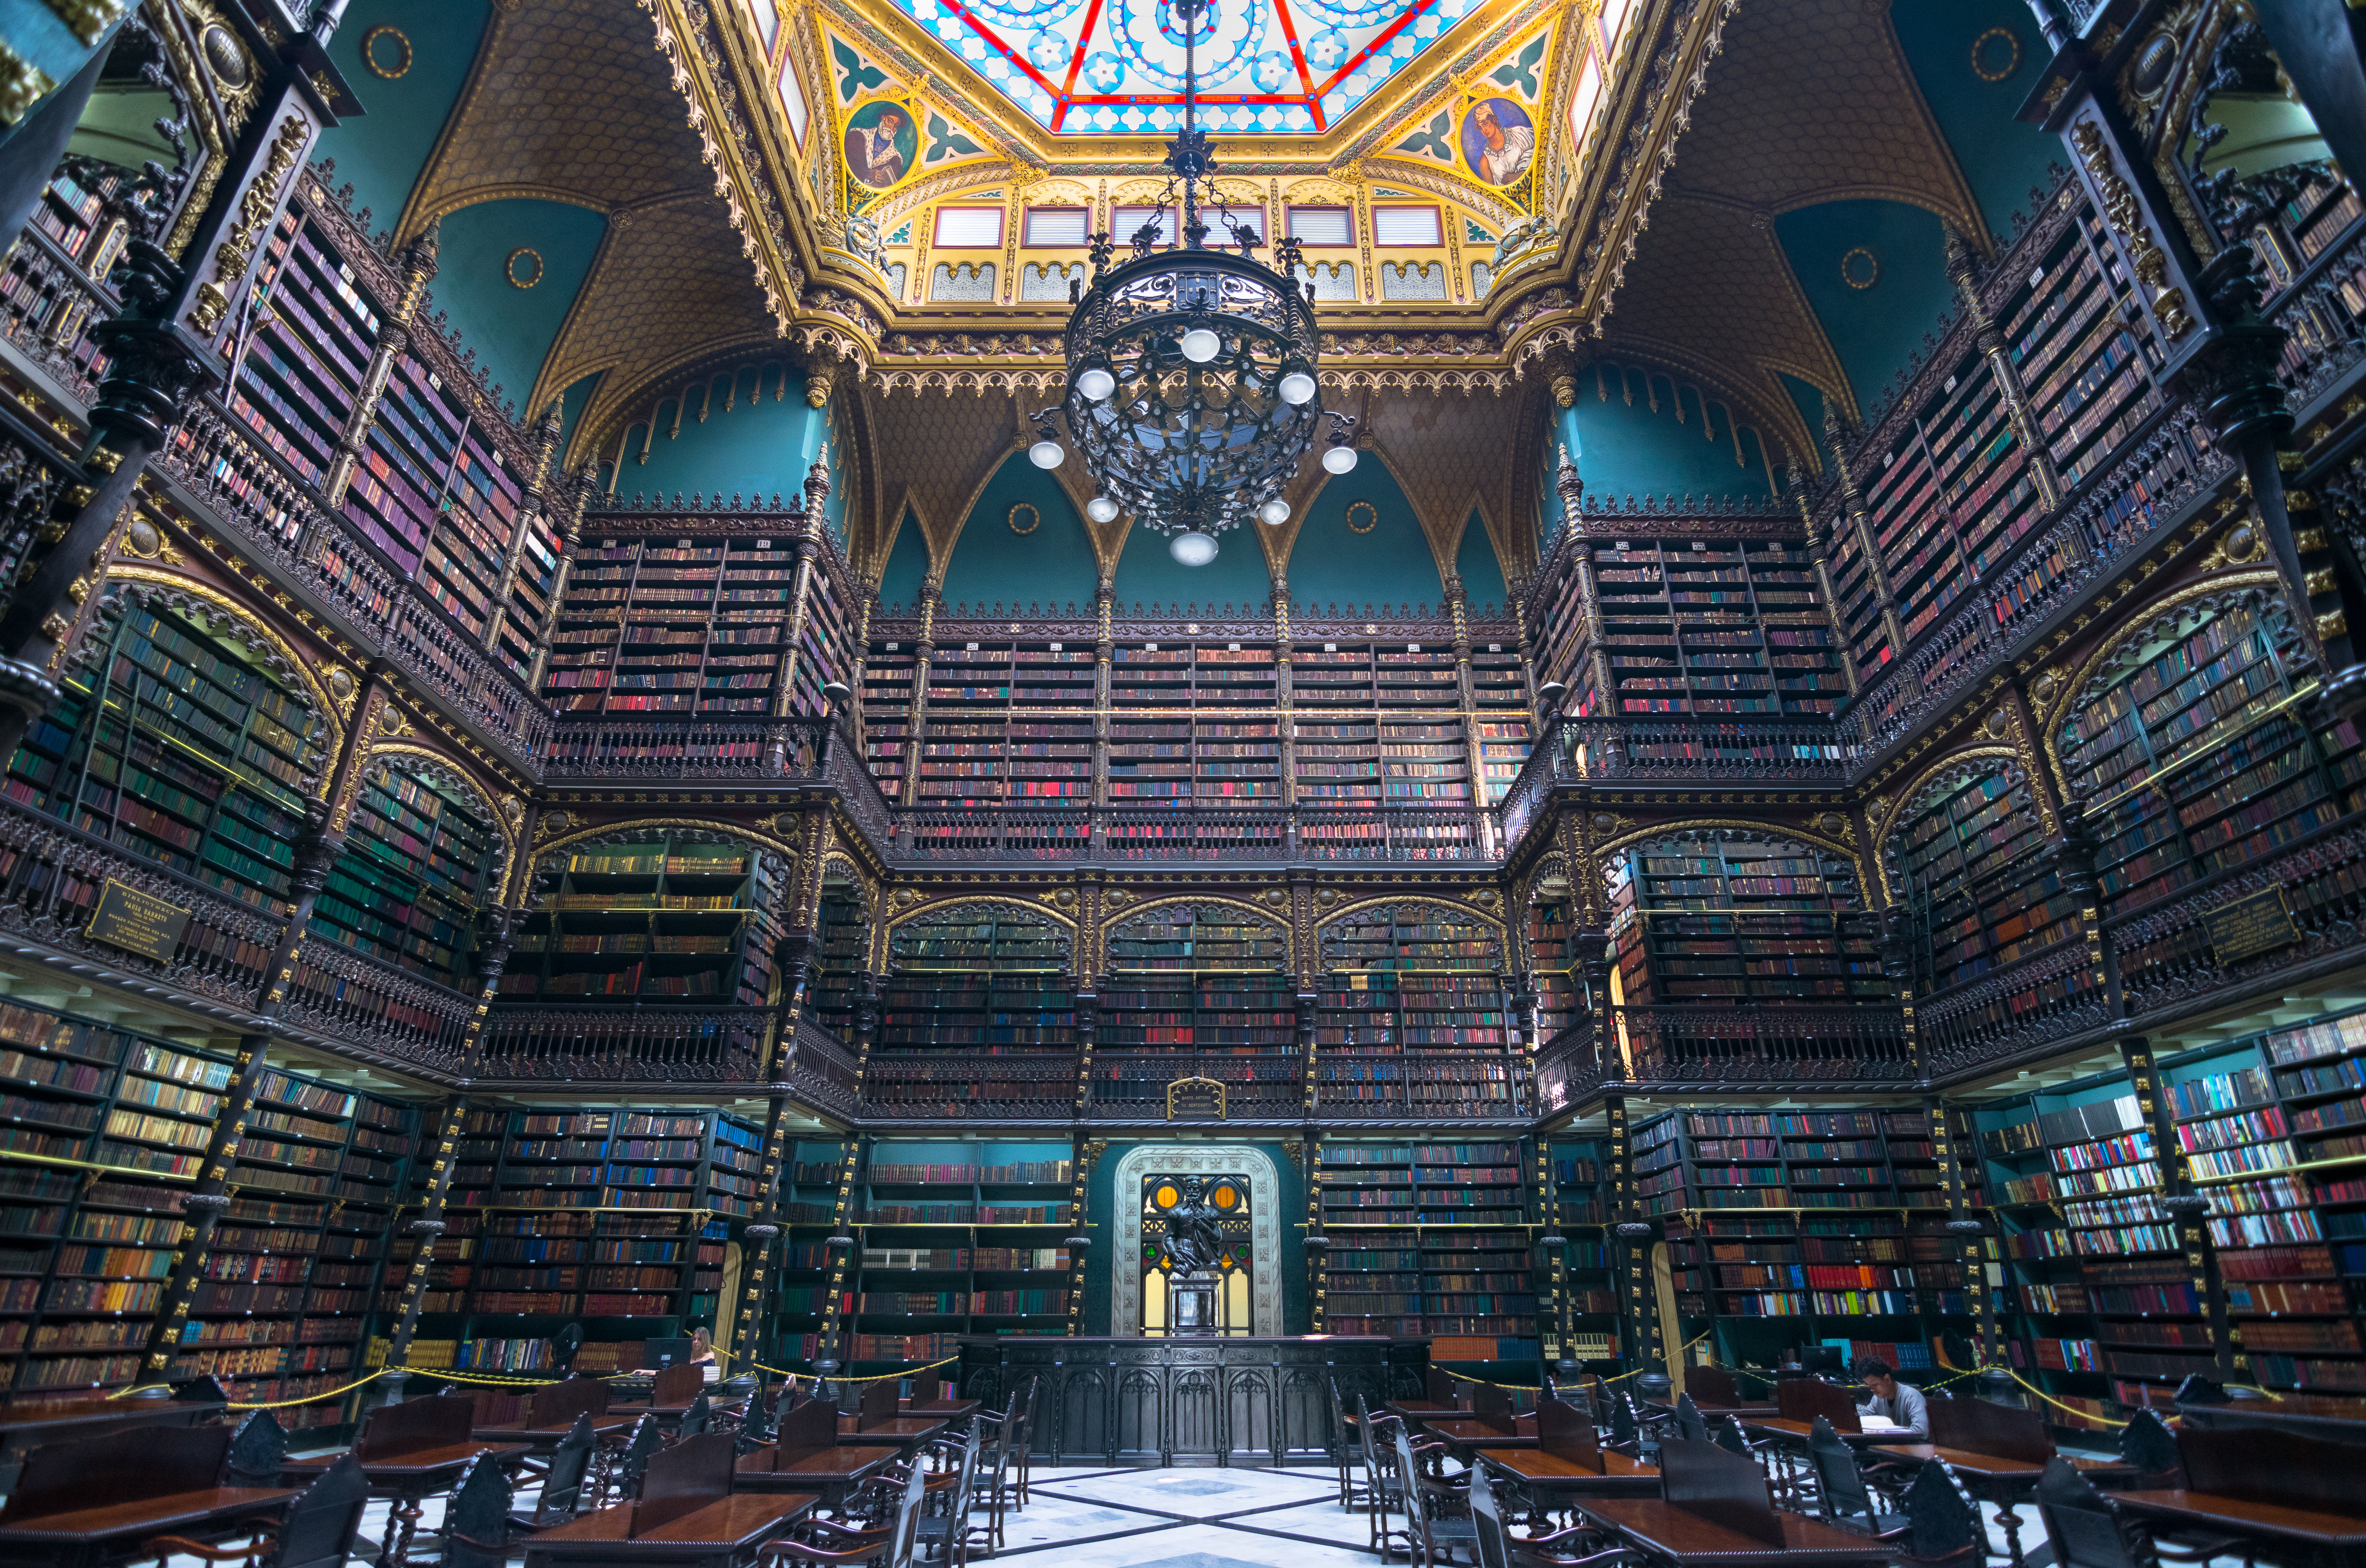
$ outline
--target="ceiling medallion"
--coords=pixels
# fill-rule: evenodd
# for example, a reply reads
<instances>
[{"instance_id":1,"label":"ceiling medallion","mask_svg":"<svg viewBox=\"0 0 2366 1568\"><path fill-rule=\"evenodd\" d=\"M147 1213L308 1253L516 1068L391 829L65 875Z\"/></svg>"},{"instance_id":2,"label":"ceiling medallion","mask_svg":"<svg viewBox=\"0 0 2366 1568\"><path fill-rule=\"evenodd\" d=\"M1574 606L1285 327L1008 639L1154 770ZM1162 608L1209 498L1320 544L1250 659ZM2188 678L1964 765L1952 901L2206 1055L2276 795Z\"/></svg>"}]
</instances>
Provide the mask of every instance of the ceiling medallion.
<instances>
[{"instance_id":1,"label":"ceiling medallion","mask_svg":"<svg viewBox=\"0 0 2366 1568\"><path fill-rule=\"evenodd\" d=\"M1022 502L1014 504L1008 511L1007 524L1012 533L1022 537L1032 534L1042 525L1040 510L1031 503Z\"/></svg>"},{"instance_id":2,"label":"ceiling medallion","mask_svg":"<svg viewBox=\"0 0 2366 1568\"><path fill-rule=\"evenodd\" d=\"M1378 513L1376 506L1366 501L1358 501L1350 504L1346 510L1346 524L1350 532L1358 535L1369 535L1377 526Z\"/></svg>"},{"instance_id":3,"label":"ceiling medallion","mask_svg":"<svg viewBox=\"0 0 2366 1568\"><path fill-rule=\"evenodd\" d=\"M1848 251L1841 257L1840 269L1842 279L1852 289L1863 291L1873 288L1880 279L1881 265L1878 256L1869 249L1859 245Z\"/></svg>"},{"instance_id":4,"label":"ceiling medallion","mask_svg":"<svg viewBox=\"0 0 2366 1568\"><path fill-rule=\"evenodd\" d=\"M369 28L364 35L361 50L362 62L373 74L384 80L397 80L408 73L415 60L411 39L400 29L391 25L381 24ZM382 57L380 44L390 45L393 51L391 59Z\"/></svg>"},{"instance_id":5,"label":"ceiling medallion","mask_svg":"<svg viewBox=\"0 0 2366 1568\"><path fill-rule=\"evenodd\" d=\"M1196 43L1212 18L1212 0L1169 0L1185 43L1184 125L1162 162L1169 179L1152 217L1129 239L1132 255L1111 267L1114 246L1107 231L1092 236L1093 272L1065 333L1067 395L1063 408L1040 411L1031 461L1056 468L1066 456L1054 421L1062 414L1096 487L1086 513L1098 524L1124 515L1170 539L1170 555L1186 566L1204 565L1217 555L1219 535L1252 518L1278 526L1291 513L1280 492L1313 445L1322 409L1317 377L1319 337L1310 293L1292 275L1303 260L1295 239L1279 240L1273 268L1254 255L1262 235L1254 219L1236 220L1210 181L1216 168L1207 134L1195 122ZM1337 475L1356 467L1355 419L1335 412L1324 468ZM1238 254L1205 243L1220 225Z\"/></svg>"},{"instance_id":6,"label":"ceiling medallion","mask_svg":"<svg viewBox=\"0 0 2366 1568\"><path fill-rule=\"evenodd\" d=\"M504 263L504 276L511 286L521 290L532 289L542 280L546 270L543 259L538 253L530 247L520 246L510 253Z\"/></svg>"}]
</instances>

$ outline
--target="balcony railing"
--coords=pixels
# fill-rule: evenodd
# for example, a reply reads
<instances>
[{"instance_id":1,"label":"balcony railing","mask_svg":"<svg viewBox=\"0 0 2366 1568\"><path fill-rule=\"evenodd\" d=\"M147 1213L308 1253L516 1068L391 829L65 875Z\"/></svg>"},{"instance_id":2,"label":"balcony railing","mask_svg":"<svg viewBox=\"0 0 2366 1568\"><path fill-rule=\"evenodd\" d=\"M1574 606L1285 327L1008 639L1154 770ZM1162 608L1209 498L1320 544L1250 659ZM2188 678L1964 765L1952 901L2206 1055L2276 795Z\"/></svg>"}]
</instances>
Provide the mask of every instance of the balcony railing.
<instances>
[{"instance_id":1,"label":"balcony railing","mask_svg":"<svg viewBox=\"0 0 2366 1568\"><path fill-rule=\"evenodd\" d=\"M114 317L119 307L115 296L34 223L22 229L6 258L6 286L0 289L0 330L10 344L85 406L95 401L107 362L86 333L90 324Z\"/></svg>"},{"instance_id":2,"label":"balcony railing","mask_svg":"<svg viewBox=\"0 0 2366 1568\"><path fill-rule=\"evenodd\" d=\"M471 1076L481 1078L561 1081L606 1081L751 1083L761 1081L763 1039L772 1015L758 1008L728 1009L647 1004L623 1007L498 1008L489 1016Z\"/></svg>"},{"instance_id":3,"label":"balcony railing","mask_svg":"<svg viewBox=\"0 0 2366 1568\"><path fill-rule=\"evenodd\" d=\"M1916 1080L1901 1008L1892 1005L1813 1006L1770 1003L1750 1008L1667 1006L1613 1008L1609 1039L1597 1042L1590 1022L1581 1023L1547 1043L1538 1062L1539 1111L1549 1115L1604 1088L1675 1089L1853 1085L1902 1087Z\"/></svg>"},{"instance_id":4,"label":"balcony railing","mask_svg":"<svg viewBox=\"0 0 2366 1568\"><path fill-rule=\"evenodd\" d=\"M1490 813L1482 808L1380 807L1363 810L1278 807L1224 810L1018 807L963 808L888 807L895 832L891 858L930 863L1248 862L1312 861L1478 863L1496 859L1501 842Z\"/></svg>"},{"instance_id":5,"label":"balcony railing","mask_svg":"<svg viewBox=\"0 0 2366 1568\"><path fill-rule=\"evenodd\" d=\"M551 731L548 710L505 665L493 659L411 579L321 506L315 494L215 400L196 401L156 461L260 558L325 603L344 623L344 631L366 652L385 657L502 747L513 763L533 771Z\"/></svg>"}]
</instances>

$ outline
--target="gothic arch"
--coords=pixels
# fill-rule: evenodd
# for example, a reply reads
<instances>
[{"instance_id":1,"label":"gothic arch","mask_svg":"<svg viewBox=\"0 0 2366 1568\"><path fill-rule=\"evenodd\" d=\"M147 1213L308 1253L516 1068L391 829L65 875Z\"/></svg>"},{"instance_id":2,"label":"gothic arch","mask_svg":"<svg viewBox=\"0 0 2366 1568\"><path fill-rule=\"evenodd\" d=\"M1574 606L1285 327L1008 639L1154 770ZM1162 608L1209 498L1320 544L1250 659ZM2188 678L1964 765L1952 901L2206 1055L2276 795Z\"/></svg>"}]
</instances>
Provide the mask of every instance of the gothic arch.
<instances>
[{"instance_id":1,"label":"gothic arch","mask_svg":"<svg viewBox=\"0 0 2366 1568\"><path fill-rule=\"evenodd\" d=\"M410 742L380 740L368 750L358 773L365 778L371 767L400 758L404 766L451 788L479 806L485 819L501 835L502 846L500 878L494 889L492 904L506 904L514 880L518 829L524 812L513 796L497 800L490 790L446 755ZM515 807L515 819L503 807Z\"/></svg>"}]
</instances>

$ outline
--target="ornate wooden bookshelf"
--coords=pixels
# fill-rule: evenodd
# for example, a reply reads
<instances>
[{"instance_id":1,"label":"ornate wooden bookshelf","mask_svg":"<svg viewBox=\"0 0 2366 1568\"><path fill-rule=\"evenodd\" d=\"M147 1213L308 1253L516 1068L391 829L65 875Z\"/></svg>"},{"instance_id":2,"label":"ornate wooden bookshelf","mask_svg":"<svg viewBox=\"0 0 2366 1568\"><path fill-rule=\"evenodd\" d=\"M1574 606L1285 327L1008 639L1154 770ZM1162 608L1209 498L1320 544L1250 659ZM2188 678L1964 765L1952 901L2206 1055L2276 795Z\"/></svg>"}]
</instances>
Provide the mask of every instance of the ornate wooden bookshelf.
<instances>
[{"instance_id":1,"label":"ornate wooden bookshelf","mask_svg":"<svg viewBox=\"0 0 2366 1568\"><path fill-rule=\"evenodd\" d=\"M1528 1190L1522 1143L1381 1143L1326 1137L1319 1146L1320 1215L1333 1247L1326 1256L1324 1331L1434 1338L1433 1361L1536 1363L1540 1355L1538 1283L1534 1277L1532 1210L1542 1196Z\"/></svg>"},{"instance_id":2,"label":"ornate wooden bookshelf","mask_svg":"<svg viewBox=\"0 0 2366 1568\"><path fill-rule=\"evenodd\" d=\"M625 998L697 1000L759 1008L770 1003L775 934L768 916L768 872L747 846L689 835L597 846L570 856L541 907L523 923L498 989L503 998L553 1000Z\"/></svg>"},{"instance_id":3,"label":"ornate wooden bookshelf","mask_svg":"<svg viewBox=\"0 0 2366 1568\"><path fill-rule=\"evenodd\" d=\"M1864 910L1851 858L1812 845L1739 829L1683 830L1639 844L1615 857L1620 879L1617 926L1624 998L1630 1003L1677 1003L1737 1006L1752 1001L1809 1001L1887 998L1895 991L1880 971L1873 917Z\"/></svg>"}]
</instances>

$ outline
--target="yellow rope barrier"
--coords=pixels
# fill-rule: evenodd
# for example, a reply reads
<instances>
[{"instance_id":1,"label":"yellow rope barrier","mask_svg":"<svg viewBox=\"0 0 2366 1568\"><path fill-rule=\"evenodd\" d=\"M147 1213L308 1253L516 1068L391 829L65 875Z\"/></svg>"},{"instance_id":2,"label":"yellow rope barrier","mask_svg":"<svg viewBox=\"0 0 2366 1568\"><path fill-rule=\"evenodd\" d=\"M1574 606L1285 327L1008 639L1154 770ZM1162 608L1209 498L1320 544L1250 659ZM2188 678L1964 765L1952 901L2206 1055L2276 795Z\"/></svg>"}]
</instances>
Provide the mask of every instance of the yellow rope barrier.
<instances>
[{"instance_id":1,"label":"yellow rope barrier","mask_svg":"<svg viewBox=\"0 0 2366 1568\"><path fill-rule=\"evenodd\" d=\"M952 1364L960 1358L956 1355L926 1364L867 1377L828 1377L817 1373L791 1371L751 1360L750 1364L761 1371L790 1378L812 1377L830 1382L860 1383L897 1379Z\"/></svg>"},{"instance_id":2,"label":"yellow rope barrier","mask_svg":"<svg viewBox=\"0 0 2366 1568\"><path fill-rule=\"evenodd\" d=\"M386 1369L379 1369L358 1380L343 1387L288 1401L247 1403L231 1402L227 1407L233 1410L265 1410L293 1407L340 1397L369 1383L385 1375Z\"/></svg>"}]
</instances>

